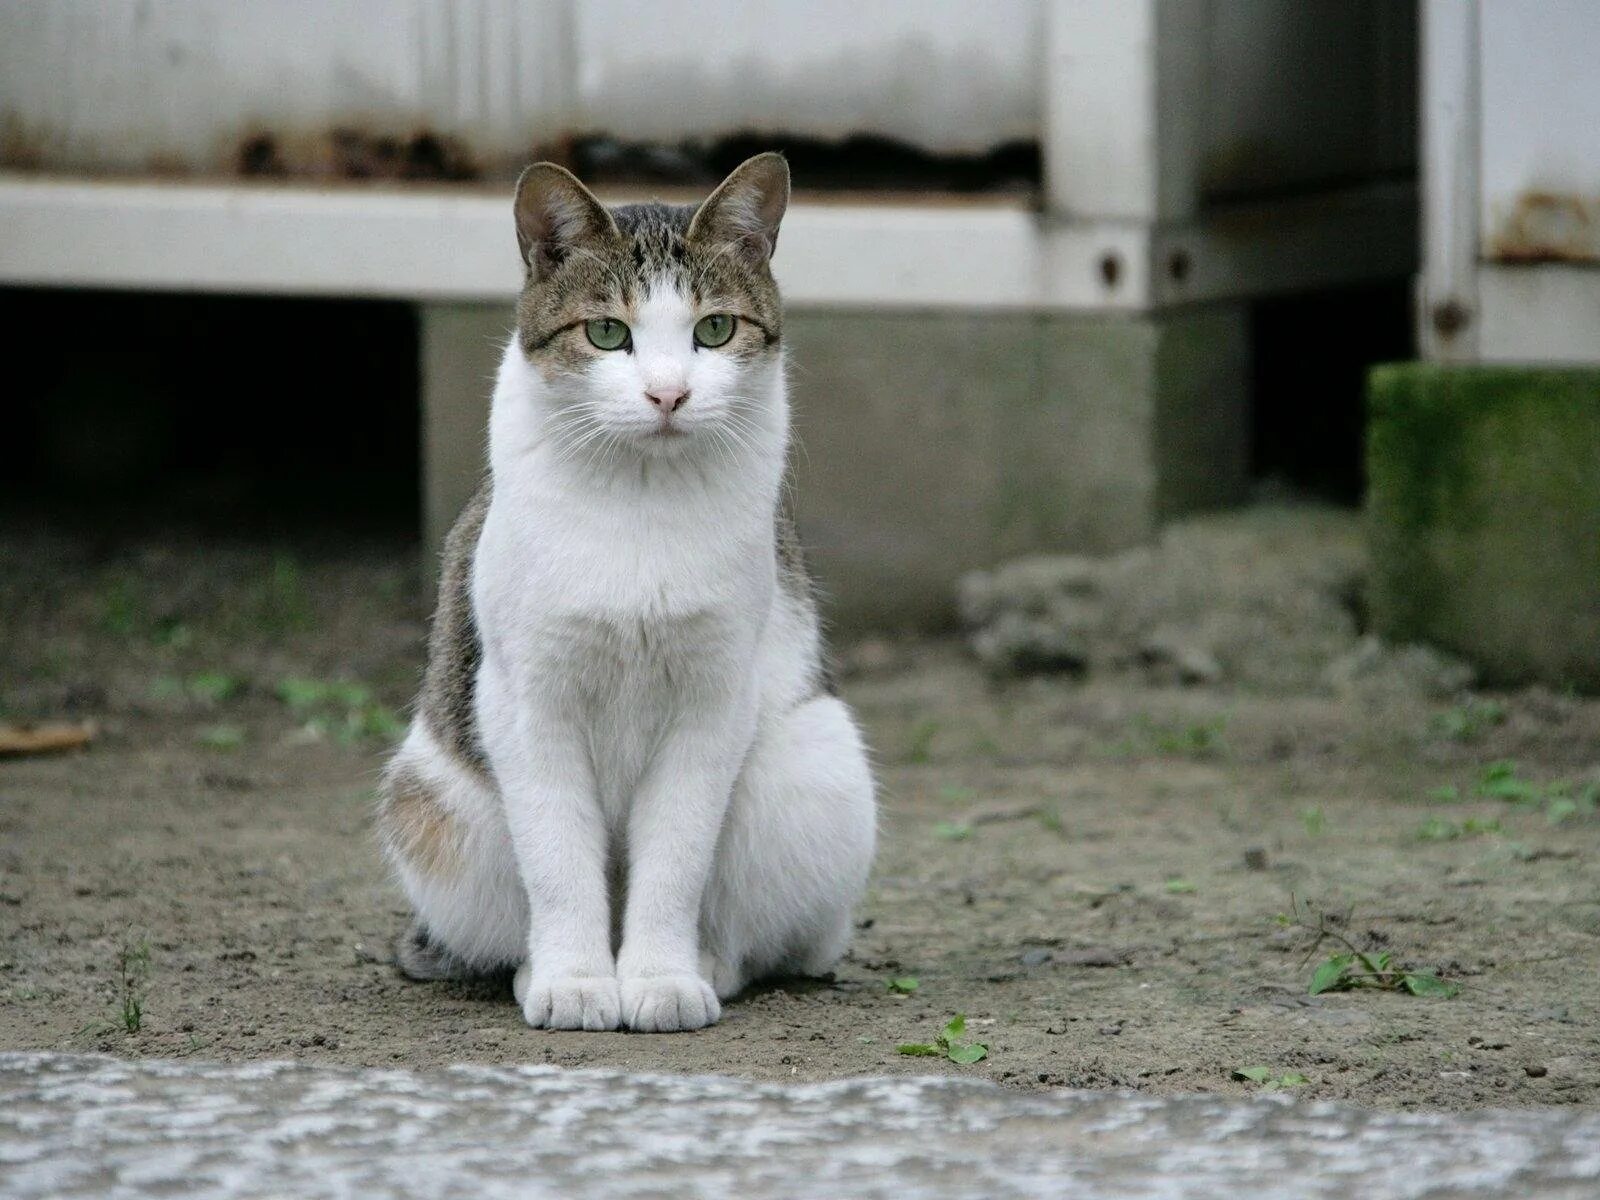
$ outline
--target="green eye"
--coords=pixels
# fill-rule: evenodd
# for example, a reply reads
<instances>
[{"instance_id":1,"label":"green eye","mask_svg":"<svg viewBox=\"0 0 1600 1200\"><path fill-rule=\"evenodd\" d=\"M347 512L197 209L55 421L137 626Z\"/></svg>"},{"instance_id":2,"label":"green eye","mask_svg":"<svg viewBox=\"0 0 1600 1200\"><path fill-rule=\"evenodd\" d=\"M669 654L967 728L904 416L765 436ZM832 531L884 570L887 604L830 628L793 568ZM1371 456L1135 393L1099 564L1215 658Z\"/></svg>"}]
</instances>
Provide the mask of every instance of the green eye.
<instances>
[{"instance_id":1,"label":"green eye","mask_svg":"<svg viewBox=\"0 0 1600 1200\"><path fill-rule=\"evenodd\" d=\"M698 345L708 348L714 348L726 344L731 338L737 322L733 316L725 314L713 314L703 318L694 326L694 339Z\"/></svg>"},{"instance_id":2,"label":"green eye","mask_svg":"<svg viewBox=\"0 0 1600 1200\"><path fill-rule=\"evenodd\" d=\"M589 341L597 348L604 351L610 351L625 348L630 342L630 330L626 324L613 318L601 318L587 321L584 327Z\"/></svg>"}]
</instances>

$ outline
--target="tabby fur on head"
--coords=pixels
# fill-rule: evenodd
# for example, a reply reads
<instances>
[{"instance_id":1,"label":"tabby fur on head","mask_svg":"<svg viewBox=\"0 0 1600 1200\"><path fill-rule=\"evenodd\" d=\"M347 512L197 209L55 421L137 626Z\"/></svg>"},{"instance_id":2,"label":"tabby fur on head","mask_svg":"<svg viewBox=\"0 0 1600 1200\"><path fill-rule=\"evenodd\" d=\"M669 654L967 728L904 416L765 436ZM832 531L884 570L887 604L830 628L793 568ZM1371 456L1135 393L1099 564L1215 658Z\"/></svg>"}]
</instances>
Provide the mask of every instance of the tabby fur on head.
<instances>
[{"instance_id":1,"label":"tabby fur on head","mask_svg":"<svg viewBox=\"0 0 1600 1200\"><path fill-rule=\"evenodd\" d=\"M682 453L696 442L730 450L783 414L765 411L781 364L781 307L769 263L789 194L788 168L779 154L764 154L748 161L698 208L651 203L607 209L566 170L549 163L529 167L519 182L515 206L518 240L527 273L517 308L517 345L544 383L556 417L556 440L579 456ZM732 319L731 335L710 345L696 332L705 319ZM619 323L626 333L619 345L607 349L590 334L596 322Z\"/></svg>"}]
</instances>

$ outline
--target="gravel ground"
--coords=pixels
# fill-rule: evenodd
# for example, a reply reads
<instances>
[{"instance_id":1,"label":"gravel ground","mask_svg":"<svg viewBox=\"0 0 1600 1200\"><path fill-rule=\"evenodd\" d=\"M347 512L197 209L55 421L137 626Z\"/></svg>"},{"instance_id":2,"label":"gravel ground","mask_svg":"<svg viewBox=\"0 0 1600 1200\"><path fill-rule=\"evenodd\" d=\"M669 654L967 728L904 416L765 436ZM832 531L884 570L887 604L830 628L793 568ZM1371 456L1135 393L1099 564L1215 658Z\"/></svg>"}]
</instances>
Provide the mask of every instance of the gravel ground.
<instances>
[{"instance_id":1,"label":"gravel ground","mask_svg":"<svg viewBox=\"0 0 1600 1200\"><path fill-rule=\"evenodd\" d=\"M956 642L863 641L842 647L846 694L862 716L881 767L883 848L852 952L831 981L781 981L729 1005L719 1026L691 1035L544 1033L524 1028L504 982L420 985L399 979L387 960L405 913L371 843L372 784L387 739L416 682L425 627L412 546L384 542L328 547L179 542L134 546L45 531L0 535L0 719L92 719L98 735L84 752L0 760L0 1047L232 1062L269 1059L424 1068L459 1062L611 1067L805 1081L900 1073L962 1075L1021 1088L1115 1087L1162 1093L1259 1091L1233 1071L1262 1065L1301 1095L1394 1109L1600 1103L1600 895L1594 871L1600 828L1584 787L1600 777L1600 702L1541 690L1431 698L1424 689L1322 686L1293 627L1262 627L1250 663L1276 638L1293 677L1276 686L1257 667L1194 686L1153 682L1149 670L1097 666L1087 677L995 680ZM1351 941L1460 986L1451 999L1369 990L1308 995L1311 971L1337 948L1277 919L1295 903L1321 911ZM958 1011L988 1056L973 1064L897 1053L899 1042L929 1042ZM1235 522L1215 526L1243 574L1268 551ZM1317 625L1318 657L1355 638ZM1349 549L1349 520L1342 541L1308 521L1310 540ZM1204 558L1204 523L1182 543ZM1219 638L1221 665L1244 657ZM1277 517L1269 541L1295 538Z\"/></svg>"}]
</instances>

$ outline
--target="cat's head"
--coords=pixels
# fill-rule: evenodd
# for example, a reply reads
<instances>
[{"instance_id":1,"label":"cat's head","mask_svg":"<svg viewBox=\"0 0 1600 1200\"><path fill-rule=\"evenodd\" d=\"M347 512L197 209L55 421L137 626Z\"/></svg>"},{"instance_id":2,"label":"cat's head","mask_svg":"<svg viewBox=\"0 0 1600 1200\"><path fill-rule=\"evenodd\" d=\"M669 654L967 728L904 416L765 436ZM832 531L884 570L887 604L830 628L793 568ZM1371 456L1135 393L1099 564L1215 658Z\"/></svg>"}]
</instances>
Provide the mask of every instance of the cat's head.
<instances>
[{"instance_id":1,"label":"cat's head","mask_svg":"<svg viewBox=\"0 0 1600 1200\"><path fill-rule=\"evenodd\" d=\"M545 162L528 168L518 182L515 204L516 230L527 277L517 309L517 337L522 353L544 382L558 439L570 445L670 454L695 444L735 447L785 419L770 408L781 403L780 304L769 264L789 195L789 171L782 156L768 152L742 163L699 207L646 204L607 209L569 171Z\"/></svg>"}]
</instances>

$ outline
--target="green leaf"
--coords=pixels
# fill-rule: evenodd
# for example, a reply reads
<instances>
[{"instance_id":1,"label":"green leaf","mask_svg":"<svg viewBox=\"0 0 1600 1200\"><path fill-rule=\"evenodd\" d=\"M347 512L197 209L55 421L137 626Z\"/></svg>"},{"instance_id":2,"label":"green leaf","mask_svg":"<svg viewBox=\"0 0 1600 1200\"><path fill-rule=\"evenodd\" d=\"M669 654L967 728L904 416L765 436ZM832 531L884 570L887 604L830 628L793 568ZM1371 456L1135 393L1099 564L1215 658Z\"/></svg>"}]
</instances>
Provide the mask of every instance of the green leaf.
<instances>
[{"instance_id":1,"label":"green leaf","mask_svg":"<svg viewBox=\"0 0 1600 1200\"><path fill-rule=\"evenodd\" d=\"M1171 894L1190 894L1196 891L1196 885L1187 879L1179 878L1169 878L1165 884L1165 890Z\"/></svg>"},{"instance_id":2,"label":"green leaf","mask_svg":"<svg viewBox=\"0 0 1600 1200\"><path fill-rule=\"evenodd\" d=\"M1257 1083L1264 1083L1271 1077L1271 1069L1265 1066L1254 1066L1236 1069L1232 1073L1232 1078Z\"/></svg>"},{"instance_id":3,"label":"green leaf","mask_svg":"<svg viewBox=\"0 0 1600 1200\"><path fill-rule=\"evenodd\" d=\"M1403 987L1413 995L1447 998L1457 995L1460 990L1459 985L1428 973L1406 972L1402 979Z\"/></svg>"},{"instance_id":4,"label":"green leaf","mask_svg":"<svg viewBox=\"0 0 1600 1200\"><path fill-rule=\"evenodd\" d=\"M196 674L188 679L187 688L189 694L195 698L215 703L227 700L237 695L244 688L241 680L225 673L212 671Z\"/></svg>"},{"instance_id":5,"label":"green leaf","mask_svg":"<svg viewBox=\"0 0 1600 1200\"><path fill-rule=\"evenodd\" d=\"M944 1028L940 1036L944 1041L952 1041L961 1037L965 1030L965 1014L957 1014Z\"/></svg>"},{"instance_id":6,"label":"green leaf","mask_svg":"<svg viewBox=\"0 0 1600 1200\"><path fill-rule=\"evenodd\" d=\"M895 994L908 995L916 991L919 986L919 980L915 977L899 977L889 979L887 985L888 991Z\"/></svg>"},{"instance_id":7,"label":"green leaf","mask_svg":"<svg viewBox=\"0 0 1600 1200\"><path fill-rule=\"evenodd\" d=\"M197 740L204 746L210 749L231 751L239 748L245 740L245 730L239 725L221 724L202 729L197 736Z\"/></svg>"},{"instance_id":8,"label":"green leaf","mask_svg":"<svg viewBox=\"0 0 1600 1200\"><path fill-rule=\"evenodd\" d=\"M1377 953L1363 953L1358 956L1359 960L1366 970L1374 974L1383 974L1387 972L1392 961L1392 954L1388 952L1379 952Z\"/></svg>"},{"instance_id":9,"label":"green leaf","mask_svg":"<svg viewBox=\"0 0 1600 1200\"><path fill-rule=\"evenodd\" d=\"M1444 841L1457 839L1462 836L1463 828L1452 821L1439 817L1431 817L1419 826L1416 835L1420 841Z\"/></svg>"},{"instance_id":10,"label":"green leaf","mask_svg":"<svg viewBox=\"0 0 1600 1200\"><path fill-rule=\"evenodd\" d=\"M933 827L933 832L935 836L943 840L952 841L960 841L969 838L974 830L969 823L954 821L939 821Z\"/></svg>"},{"instance_id":11,"label":"green leaf","mask_svg":"<svg viewBox=\"0 0 1600 1200\"><path fill-rule=\"evenodd\" d=\"M1517 770L1517 763L1513 760L1499 760L1486 766L1481 773L1481 782L1486 784L1515 777Z\"/></svg>"},{"instance_id":12,"label":"green leaf","mask_svg":"<svg viewBox=\"0 0 1600 1200\"><path fill-rule=\"evenodd\" d=\"M1331 957L1320 965L1314 973L1309 986L1309 994L1316 995L1338 988L1344 983L1346 973L1355 956L1346 954Z\"/></svg>"},{"instance_id":13,"label":"green leaf","mask_svg":"<svg viewBox=\"0 0 1600 1200\"><path fill-rule=\"evenodd\" d=\"M980 1043L966 1044L952 1041L947 1047L946 1054L949 1059L957 1064L968 1065L979 1061L987 1057L987 1047Z\"/></svg>"},{"instance_id":14,"label":"green leaf","mask_svg":"<svg viewBox=\"0 0 1600 1200\"><path fill-rule=\"evenodd\" d=\"M910 1056L939 1056L942 1052L941 1048L934 1045L914 1043L902 1043L897 1046L898 1054Z\"/></svg>"},{"instance_id":15,"label":"green leaf","mask_svg":"<svg viewBox=\"0 0 1600 1200\"><path fill-rule=\"evenodd\" d=\"M1546 814L1548 821L1552 824L1560 824L1580 811L1578 802L1568 797L1560 797L1550 802Z\"/></svg>"},{"instance_id":16,"label":"green leaf","mask_svg":"<svg viewBox=\"0 0 1600 1200\"><path fill-rule=\"evenodd\" d=\"M1277 1082L1284 1087L1288 1087L1301 1086L1310 1083L1309 1078L1297 1072L1288 1072L1280 1076Z\"/></svg>"}]
</instances>

